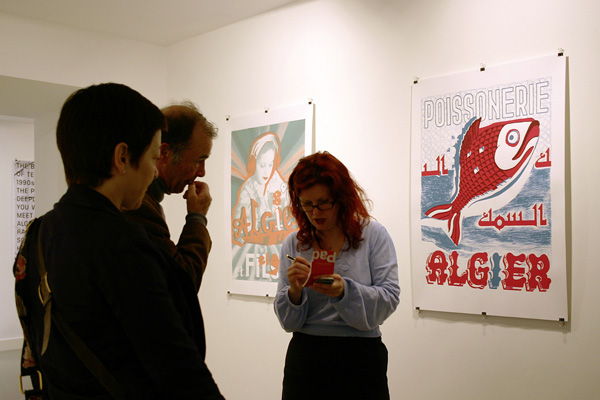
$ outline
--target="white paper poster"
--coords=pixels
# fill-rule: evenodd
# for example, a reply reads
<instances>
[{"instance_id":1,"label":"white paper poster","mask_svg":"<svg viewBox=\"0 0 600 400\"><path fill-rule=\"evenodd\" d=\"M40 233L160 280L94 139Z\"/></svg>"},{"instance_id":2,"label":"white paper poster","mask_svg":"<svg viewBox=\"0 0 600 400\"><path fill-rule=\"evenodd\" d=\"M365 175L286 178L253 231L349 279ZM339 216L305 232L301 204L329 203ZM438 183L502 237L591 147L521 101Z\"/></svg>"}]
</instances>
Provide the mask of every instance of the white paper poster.
<instances>
[{"instance_id":1,"label":"white paper poster","mask_svg":"<svg viewBox=\"0 0 600 400\"><path fill-rule=\"evenodd\" d=\"M26 229L30 221L35 218L35 197L34 174L34 161L23 161L15 160L13 166L13 202L14 206L13 215L13 225L14 229L13 240L13 258L16 257L23 237Z\"/></svg>"},{"instance_id":2,"label":"white paper poster","mask_svg":"<svg viewBox=\"0 0 600 400\"><path fill-rule=\"evenodd\" d=\"M465 73L418 81L413 85L411 163L411 263L414 308L429 310L555 320L568 320L566 270L564 153L565 149L565 57L557 55Z\"/></svg>"},{"instance_id":3,"label":"white paper poster","mask_svg":"<svg viewBox=\"0 0 600 400\"><path fill-rule=\"evenodd\" d=\"M311 153L313 130L313 103L271 110L252 115L230 118L231 159L227 167L231 172L230 181L226 186L231 190L227 197L231 199L230 207L231 215L230 228L231 258L229 293L264 296L274 296L279 276L279 265L281 244L290 233L297 230L297 224L291 213L287 183L290 174L300 158Z\"/></svg>"}]
</instances>

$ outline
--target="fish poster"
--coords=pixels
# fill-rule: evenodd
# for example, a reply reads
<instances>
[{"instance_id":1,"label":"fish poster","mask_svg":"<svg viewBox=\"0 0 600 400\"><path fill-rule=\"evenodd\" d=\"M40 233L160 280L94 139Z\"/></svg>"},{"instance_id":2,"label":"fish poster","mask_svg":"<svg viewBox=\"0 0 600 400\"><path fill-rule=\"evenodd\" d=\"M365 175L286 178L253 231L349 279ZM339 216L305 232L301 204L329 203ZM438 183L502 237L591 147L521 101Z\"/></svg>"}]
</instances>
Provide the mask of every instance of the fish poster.
<instances>
[{"instance_id":1,"label":"fish poster","mask_svg":"<svg viewBox=\"0 0 600 400\"><path fill-rule=\"evenodd\" d=\"M230 227L231 261L229 293L236 294L267 296L274 296L279 278L280 250L284 239L298 228L291 211L287 181L299 159L312 151L313 121L313 103L288 107L275 110L267 110L263 113L229 119L231 145L230 172L229 192L231 218Z\"/></svg>"},{"instance_id":2,"label":"fish poster","mask_svg":"<svg viewBox=\"0 0 600 400\"><path fill-rule=\"evenodd\" d=\"M411 268L414 309L562 321L568 321L565 222L565 104L566 58L561 54L431 79L416 80L412 88L411 153Z\"/></svg>"}]
</instances>

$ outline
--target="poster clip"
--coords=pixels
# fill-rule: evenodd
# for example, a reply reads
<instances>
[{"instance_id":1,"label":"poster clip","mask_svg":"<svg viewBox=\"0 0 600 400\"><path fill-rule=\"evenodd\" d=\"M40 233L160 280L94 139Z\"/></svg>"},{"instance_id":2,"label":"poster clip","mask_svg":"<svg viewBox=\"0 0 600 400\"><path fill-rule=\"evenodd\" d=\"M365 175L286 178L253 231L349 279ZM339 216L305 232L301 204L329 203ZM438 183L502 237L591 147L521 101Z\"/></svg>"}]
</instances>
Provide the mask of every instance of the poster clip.
<instances>
[{"instance_id":1,"label":"poster clip","mask_svg":"<svg viewBox=\"0 0 600 400\"><path fill-rule=\"evenodd\" d=\"M486 70L486 65L483 63L481 63L480 66L480 71L483 72Z\"/></svg>"},{"instance_id":2,"label":"poster clip","mask_svg":"<svg viewBox=\"0 0 600 400\"><path fill-rule=\"evenodd\" d=\"M558 48L558 57L560 57L564 55L564 49L562 48Z\"/></svg>"},{"instance_id":3,"label":"poster clip","mask_svg":"<svg viewBox=\"0 0 600 400\"><path fill-rule=\"evenodd\" d=\"M419 79L418 77L414 77L413 80L413 84L418 84Z\"/></svg>"}]
</instances>

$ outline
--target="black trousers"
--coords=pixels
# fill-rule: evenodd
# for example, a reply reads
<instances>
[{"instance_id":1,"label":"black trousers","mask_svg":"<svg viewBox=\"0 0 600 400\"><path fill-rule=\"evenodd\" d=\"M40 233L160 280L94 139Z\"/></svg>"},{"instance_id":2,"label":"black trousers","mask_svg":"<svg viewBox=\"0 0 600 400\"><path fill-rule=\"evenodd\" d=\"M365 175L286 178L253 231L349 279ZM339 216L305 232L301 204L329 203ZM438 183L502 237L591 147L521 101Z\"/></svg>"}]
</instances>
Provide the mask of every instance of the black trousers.
<instances>
[{"instance_id":1,"label":"black trousers","mask_svg":"<svg viewBox=\"0 0 600 400\"><path fill-rule=\"evenodd\" d=\"M376 338L314 336L296 332L291 339L286 356L284 375L282 400L289 400L390 400L387 378L388 352L380 337Z\"/></svg>"}]
</instances>

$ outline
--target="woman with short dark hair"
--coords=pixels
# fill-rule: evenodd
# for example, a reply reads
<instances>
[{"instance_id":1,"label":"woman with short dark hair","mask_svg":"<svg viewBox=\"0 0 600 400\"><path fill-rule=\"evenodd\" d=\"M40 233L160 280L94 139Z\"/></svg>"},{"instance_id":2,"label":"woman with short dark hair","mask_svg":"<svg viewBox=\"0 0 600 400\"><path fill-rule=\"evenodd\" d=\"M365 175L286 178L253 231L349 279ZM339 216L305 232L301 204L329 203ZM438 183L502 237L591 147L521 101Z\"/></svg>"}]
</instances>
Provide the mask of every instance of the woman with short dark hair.
<instances>
[{"instance_id":1,"label":"woman with short dark hair","mask_svg":"<svg viewBox=\"0 0 600 400\"><path fill-rule=\"evenodd\" d=\"M57 139L69 189L52 210L43 216L35 231L39 233L39 238L30 231L23 246L17 275L17 307L23 323L30 328L27 340L31 351L24 351L24 364L37 363L44 381L44 399L223 399L204 362L205 351L203 323L194 285L187 274L163 255L141 226L125 219L120 211L139 207L149 184L157 177L156 162L160 154L161 132L167 126L160 110L139 93L124 85L109 83L78 90L68 98L62 109L57 128ZM50 307L44 307L37 298L34 275L39 271L38 243L47 274L47 286L51 290ZM69 331L81 340L100 363L95 363L75 346Z\"/></svg>"}]
</instances>

